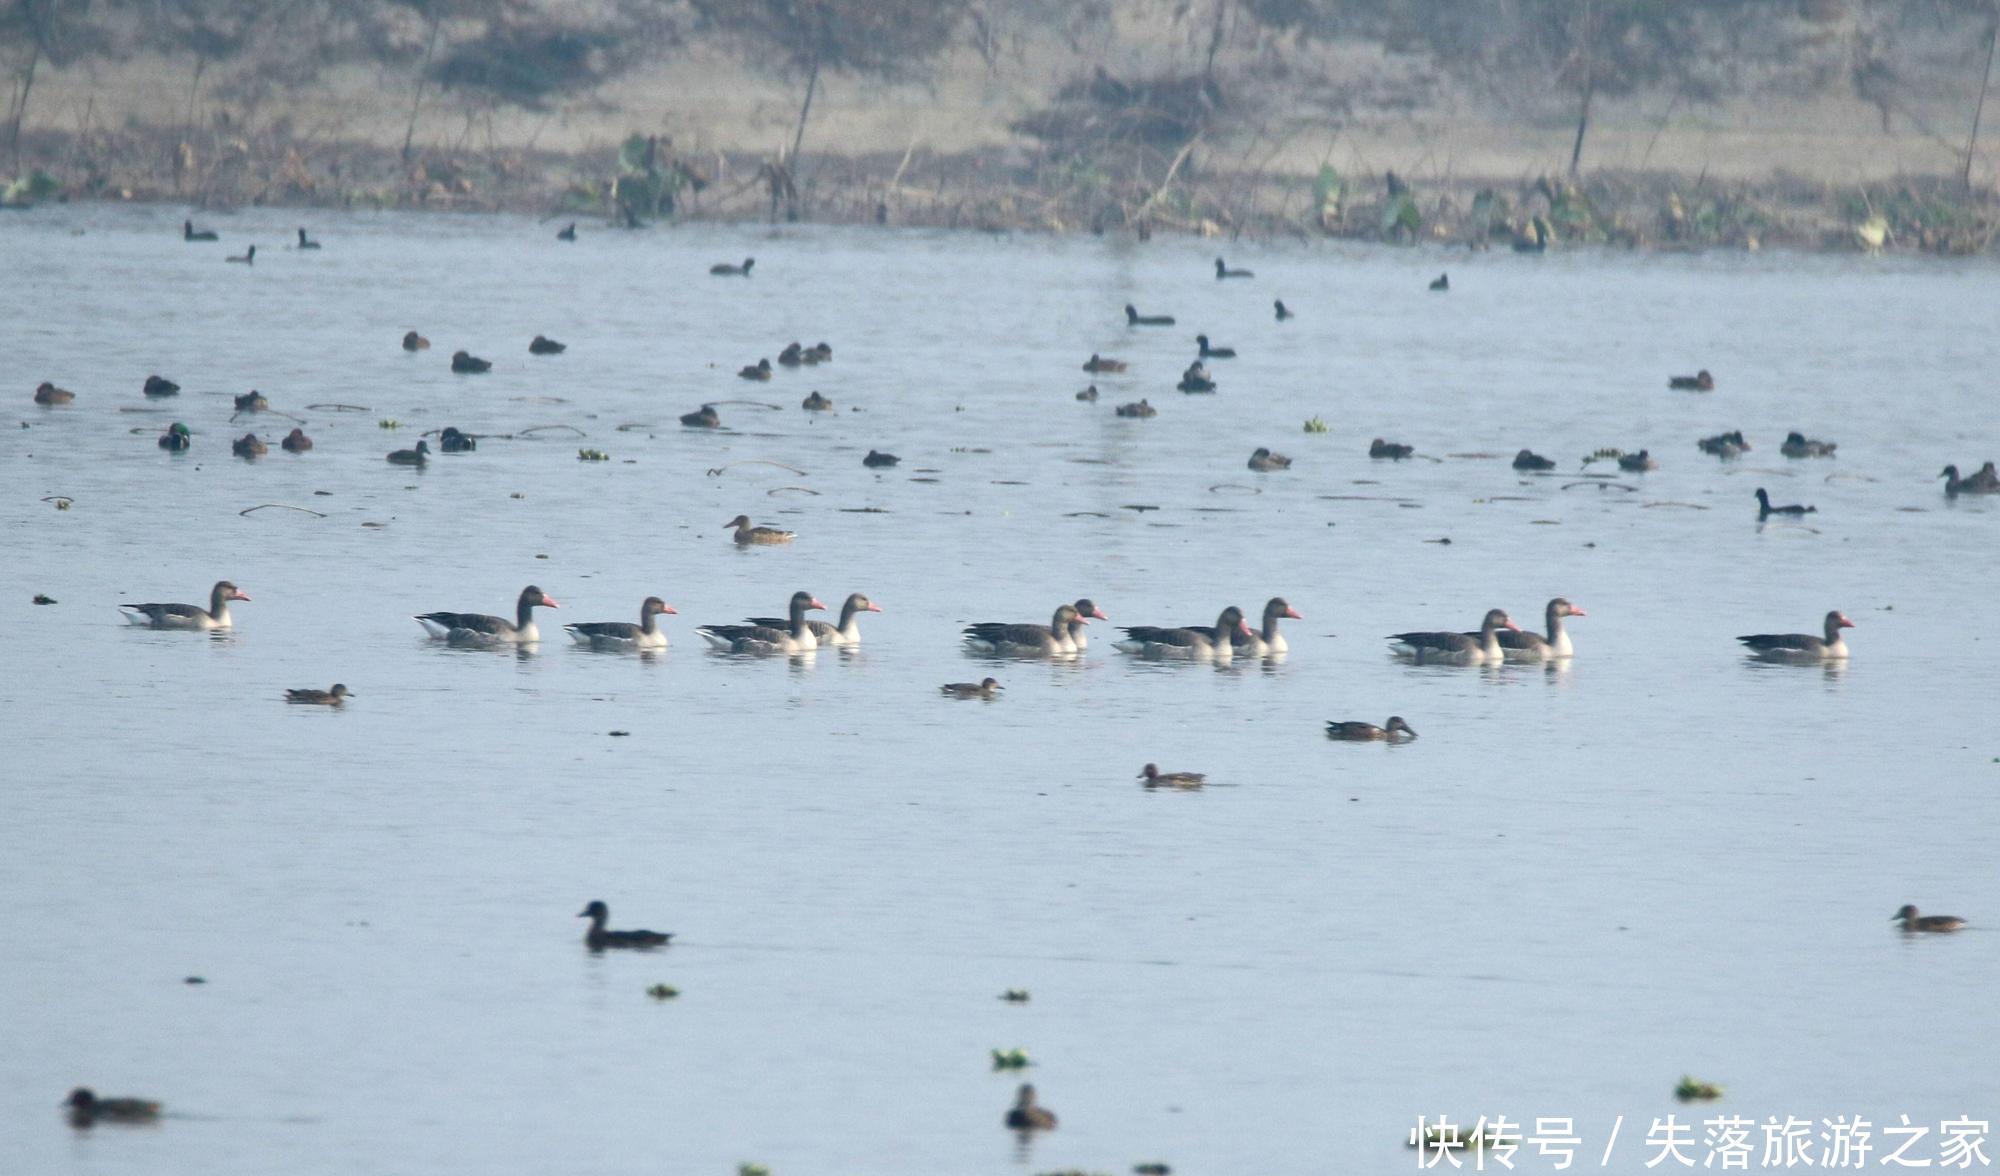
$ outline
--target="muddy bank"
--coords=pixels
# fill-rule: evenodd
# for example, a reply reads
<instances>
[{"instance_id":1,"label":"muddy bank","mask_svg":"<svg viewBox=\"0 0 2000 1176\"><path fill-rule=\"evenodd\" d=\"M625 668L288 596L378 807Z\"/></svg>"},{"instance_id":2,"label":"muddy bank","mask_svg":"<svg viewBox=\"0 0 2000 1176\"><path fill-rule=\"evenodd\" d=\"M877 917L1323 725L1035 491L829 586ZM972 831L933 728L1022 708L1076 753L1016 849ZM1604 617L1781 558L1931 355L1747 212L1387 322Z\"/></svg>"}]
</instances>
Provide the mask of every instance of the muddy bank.
<instances>
[{"instance_id":1,"label":"muddy bank","mask_svg":"<svg viewBox=\"0 0 2000 1176\"><path fill-rule=\"evenodd\" d=\"M1552 176L1405 178L1393 172L1349 173L1324 165L1315 176L1244 170L1212 164L1199 141L1172 152L1137 148L1089 154L997 147L945 155L924 149L852 156L804 154L792 167L768 157L720 152L682 154L664 139L635 135L618 147L578 152L511 150L422 151L405 161L397 151L367 144L291 138L280 132L188 138L160 132L103 130L81 135L42 130L23 141L24 175L6 190L9 205L85 200L176 203L209 208L264 206L502 211L637 227L668 220L795 221L1028 231L1354 239L1409 244L1425 241L1528 250L1587 245L1661 249L1720 248L1992 254L2000 232L2000 197L1935 176L1846 185L1804 178L1745 181L1663 171L1587 170L1574 181Z\"/></svg>"}]
</instances>

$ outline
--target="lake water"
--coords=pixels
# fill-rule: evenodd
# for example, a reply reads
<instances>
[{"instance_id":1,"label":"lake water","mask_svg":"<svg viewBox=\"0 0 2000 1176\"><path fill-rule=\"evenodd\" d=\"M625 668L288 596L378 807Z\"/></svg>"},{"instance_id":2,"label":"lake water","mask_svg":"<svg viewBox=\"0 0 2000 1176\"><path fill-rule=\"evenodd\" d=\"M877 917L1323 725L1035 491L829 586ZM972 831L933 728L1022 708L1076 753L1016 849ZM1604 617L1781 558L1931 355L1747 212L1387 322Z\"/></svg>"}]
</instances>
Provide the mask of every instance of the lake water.
<instances>
[{"instance_id":1,"label":"lake water","mask_svg":"<svg viewBox=\"0 0 2000 1176\"><path fill-rule=\"evenodd\" d=\"M1215 281L1216 243L737 226L618 232L509 218L261 212L209 216L220 245L182 244L179 209L73 207L0 218L6 417L0 439L7 768L0 791L0 1172L32 1174L677 1173L1034 1173L1167 1162L1177 1174L1387 1172L1416 1166L1404 1138L1418 1115L1570 1116L1590 1168L1623 1115L1609 1171L1643 1171L1654 1118L1994 1118L2000 906L1996 500L1945 500L1936 471L2000 457L1994 263L1781 255L1488 254L1281 243L1219 246L1253 281ZM1587 608L1567 670L1408 667L1387 656L1386 633L1472 626L1495 605L1532 629L1554 594ZM1281 593L1302 611L1281 664L1159 665L1114 653L1115 624L1200 624ZM778 612L795 589L875 598L860 651L793 660L711 655L692 626ZM997 663L960 652L965 623L1036 620L1083 594L1111 616L1081 660ZM532 656L438 647L409 617L435 608L504 613L531 581L561 601ZM1735 634L1816 629L1831 607L1858 621L1844 671L1747 663ZM224 576L252 595L227 638L129 629L119 602L196 600ZM672 602L670 652L645 659L570 649L561 622L632 619L646 594ZM55 1105L73 1085L166 1101L158 1126L72 1132ZM577 910L607 900L616 925L678 932L664 952L588 954ZM499 438L415 472L382 458L444 424ZM1197 330L1237 349L1212 397L1173 391ZM733 374L792 340L832 342L836 361L754 385ZM1406 747L1327 742L1322 722L1400 714L1422 735ZM1024 1075L1062 1122L1023 1151L1000 1121ZM277 452L289 419L230 423L230 396L257 387L318 441L308 456ZM1902 937L1887 920L1903 902L1973 920L1960 936ZM799 532L792 546L737 550L721 524L738 513ZM1584 454L1649 447L1658 472L1585 479ZM1147 793L1134 779L1144 762L1211 775L1202 792ZM1074 401L1091 351L1131 361L1094 405ZM282 690L341 681L358 696L342 711L284 706ZM1777 444L1793 428L1840 443L1836 459L1788 462ZM1730 465L1696 452L1696 438L1738 427L1756 449ZM995 703L948 701L935 687L992 673L1007 687ZM1507 462L1524 445L1560 461L1560 477L1520 477ZM1752 490L1819 512L1759 526ZM1683 1073L1725 1085L1721 1103L1675 1104ZM1714 370L1714 394L1669 393L1669 373ZM1415 444L1420 460L1370 462L1373 436ZM677 426L702 401L720 401L725 432ZM271 456L232 460L227 440L254 426ZM1296 458L1286 474L1244 468L1259 444ZM64 409L29 403L44 378L79 393ZM185 387L163 406L138 393L153 371ZM196 433L187 455L153 444L173 419ZM458 347L495 361L486 377L448 371ZM1020 1046L1036 1065L997 1074L988 1050ZM749 255L753 279L710 279L707 265ZM1113 405L1145 395L1157 419L1116 420ZM1128 329L1125 302L1181 324ZM325 249L283 249L302 215ZM560 358L526 354L536 332L570 344ZM902 455L898 470L863 469L871 446ZM258 241L254 269L221 261Z\"/></svg>"}]
</instances>

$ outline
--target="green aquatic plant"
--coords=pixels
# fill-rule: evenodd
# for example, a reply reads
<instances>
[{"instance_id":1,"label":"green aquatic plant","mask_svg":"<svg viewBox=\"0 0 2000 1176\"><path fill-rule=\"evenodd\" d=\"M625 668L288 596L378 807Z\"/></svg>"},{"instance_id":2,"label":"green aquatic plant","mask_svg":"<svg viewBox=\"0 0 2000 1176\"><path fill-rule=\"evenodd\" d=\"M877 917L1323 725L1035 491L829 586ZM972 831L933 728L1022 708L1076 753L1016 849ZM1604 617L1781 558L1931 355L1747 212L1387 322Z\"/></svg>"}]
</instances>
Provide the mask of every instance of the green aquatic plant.
<instances>
[{"instance_id":1,"label":"green aquatic plant","mask_svg":"<svg viewBox=\"0 0 2000 1176\"><path fill-rule=\"evenodd\" d=\"M1583 464L1587 466L1592 462L1603 460L1615 460L1625 455L1623 450L1615 447L1604 447L1596 450L1583 458Z\"/></svg>"},{"instance_id":2,"label":"green aquatic plant","mask_svg":"<svg viewBox=\"0 0 2000 1176\"><path fill-rule=\"evenodd\" d=\"M656 1000L664 1001L678 997L679 989L663 983L656 983L646 990L647 995ZM614 732L614 734L622 734L622 732Z\"/></svg>"},{"instance_id":3,"label":"green aquatic plant","mask_svg":"<svg viewBox=\"0 0 2000 1176\"><path fill-rule=\"evenodd\" d=\"M1324 434L1330 432L1328 424L1321 418L1316 416L1307 420L1304 425L1304 432L1310 434Z\"/></svg>"},{"instance_id":4,"label":"green aquatic plant","mask_svg":"<svg viewBox=\"0 0 2000 1176\"><path fill-rule=\"evenodd\" d=\"M1030 990L1010 988L1002 993L1000 999L1012 1003L1027 1003L1031 998Z\"/></svg>"},{"instance_id":5,"label":"green aquatic plant","mask_svg":"<svg viewBox=\"0 0 2000 1176\"><path fill-rule=\"evenodd\" d=\"M609 455L601 450L585 448L578 451L578 457L580 461L593 462L609 461Z\"/></svg>"},{"instance_id":6,"label":"green aquatic plant","mask_svg":"<svg viewBox=\"0 0 2000 1176\"><path fill-rule=\"evenodd\" d=\"M1675 1097L1682 1102L1699 1101L1711 1101L1723 1097L1723 1088L1715 1084L1696 1080L1693 1076L1684 1075L1675 1089Z\"/></svg>"},{"instance_id":7,"label":"green aquatic plant","mask_svg":"<svg viewBox=\"0 0 2000 1176\"><path fill-rule=\"evenodd\" d=\"M397 429L401 427L401 422L394 418L383 418L378 421L378 427L382 429L389 430Z\"/></svg>"},{"instance_id":8,"label":"green aquatic plant","mask_svg":"<svg viewBox=\"0 0 2000 1176\"><path fill-rule=\"evenodd\" d=\"M1008 1050L993 1049L991 1052L994 1070L1012 1070L1025 1068L1033 1064L1026 1051L1018 1047Z\"/></svg>"},{"instance_id":9,"label":"green aquatic plant","mask_svg":"<svg viewBox=\"0 0 2000 1176\"><path fill-rule=\"evenodd\" d=\"M770 1176L770 1169L765 1165L749 1162L739 1163L737 1170L737 1176Z\"/></svg>"}]
</instances>

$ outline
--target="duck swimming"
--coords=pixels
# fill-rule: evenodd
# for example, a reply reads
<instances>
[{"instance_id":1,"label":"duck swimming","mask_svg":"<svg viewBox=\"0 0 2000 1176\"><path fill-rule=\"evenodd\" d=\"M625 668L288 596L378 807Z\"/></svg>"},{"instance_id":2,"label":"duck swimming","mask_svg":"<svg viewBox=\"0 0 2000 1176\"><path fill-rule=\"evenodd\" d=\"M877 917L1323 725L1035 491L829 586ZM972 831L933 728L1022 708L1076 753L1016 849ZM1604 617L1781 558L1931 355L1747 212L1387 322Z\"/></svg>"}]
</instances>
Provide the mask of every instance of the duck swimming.
<instances>
[{"instance_id":1,"label":"duck swimming","mask_svg":"<svg viewBox=\"0 0 2000 1176\"><path fill-rule=\"evenodd\" d=\"M1370 723L1354 721L1327 721L1326 734L1329 739L1348 741L1395 741L1401 739L1415 739L1417 735L1401 716L1391 716L1384 726L1376 726Z\"/></svg>"},{"instance_id":2,"label":"duck swimming","mask_svg":"<svg viewBox=\"0 0 2000 1176\"><path fill-rule=\"evenodd\" d=\"M209 607L205 610L195 605L175 603L151 603L120 605L119 609L131 624L158 630L180 630L209 631L230 629L233 623L228 606L231 601L251 601L250 597L227 580L216 582L212 588Z\"/></svg>"},{"instance_id":3,"label":"duck swimming","mask_svg":"<svg viewBox=\"0 0 2000 1176\"><path fill-rule=\"evenodd\" d=\"M1195 789L1203 786L1206 778L1204 773L1186 772L1161 772L1155 763L1147 763L1143 768L1138 778L1144 781L1144 787L1151 788Z\"/></svg>"},{"instance_id":4,"label":"duck swimming","mask_svg":"<svg viewBox=\"0 0 2000 1176\"><path fill-rule=\"evenodd\" d=\"M795 537L795 532L762 526L752 526L748 515L739 515L723 525L727 529L734 529L734 541L738 546L755 545L776 545L790 543Z\"/></svg>"},{"instance_id":5,"label":"duck swimming","mask_svg":"<svg viewBox=\"0 0 2000 1176\"><path fill-rule=\"evenodd\" d=\"M232 442L232 452L235 457L254 458L264 456L268 451L268 445L253 433L248 433Z\"/></svg>"},{"instance_id":6,"label":"duck swimming","mask_svg":"<svg viewBox=\"0 0 2000 1176\"><path fill-rule=\"evenodd\" d=\"M179 384L156 374L148 376L144 383L142 390L145 396L156 398L162 398L177 395L181 389Z\"/></svg>"},{"instance_id":7,"label":"duck swimming","mask_svg":"<svg viewBox=\"0 0 2000 1176\"><path fill-rule=\"evenodd\" d=\"M1172 316L1162 315L1141 315L1132 304L1127 304L1124 309L1128 319L1128 326L1170 326L1175 324L1175 320Z\"/></svg>"},{"instance_id":8,"label":"duck swimming","mask_svg":"<svg viewBox=\"0 0 2000 1176\"><path fill-rule=\"evenodd\" d=\"M1249 469L1259 472L1272 472L1291 468L1292 461L1290 457L1272 452L1268 448L1260 447L1253 452L1247 463Z\"/></svg>"},{"instance_id":9,"label":"duck swimming","mask_svg":"<svg viewBox=\"0 0 2000 1176\"><path fill-rule=\"evenodd\" d=\"M897 456L892 454L871 449L863 459L864 466L870 468L887 468L896 466L902 460Z\"/></svg>"},{"instance_id":10,"label":"duck swimming","mask_svg":"<svg viewBox=\"0 0 2000 1176\"><path fill-rule=\"evenodd\" d=\"M941 693L949 697L964 699L976 698L990 700L1003 688L997 680L991 677L987 677L978 683L949 683L940 687Z\"/></svg>"},{"instance_id":11,"label":"duck swimming","mask_svg":"<svg viewBox=\"0 0 2000 1176\"><path fill-rule=\"evenodd\" d=\"M769 381L772 377L773 371L771 361L767 358L763 358L753 365L748 365L740 369L737 374L740 378L756 381Z\"/></svg>"},{"instance_id":12,"label":"duck swimming","mask_svg":"<svg viewBox=\"0 0 2000 1176\"><path fill-rule=\"evenodd\" d=\"M710 274L716 276L734 276L749 277L754 263L754 258L746 258L740 266L726 263L718 263L711 266L709 270Z\"/></svg>"},{"instance_id":13,"label":"duck swimming","mask_svg":"<svg viewBox=\"0 0 2000 1176\"><path fill-rule=\"evenodd\" d=\"M88 1088L80 1087L73 1090L62 1105L67 1109L70 1125L80 1129L88 1128L99 1122L130 1123L151 1123L159 1118L162 1107L157 1101L126 1097L99 1098Z\"/></svg>"},{"instance_id":14,"label":"duck swimming","mask_svg":"<svg viewBox=\"0 0 2000 1176\"><path fill-rule=\"evenodd\" d=\"M344 684L336 683L329 690L309 689L286 689L286 701L291 704L333 706L341 706L347 698L355 697Z\"/></svg>"},{"instance_id":15,"label":"duck swimming","mask_svg":"<svg viewBox=\"0 0 2000 1176\"><path fill-rule=\"evenodd\" d=\"M431 344L430 340L422 336L417 332L413 330L407 331L402 340L402 347L405 351L414 352L430 348Z\"/></svg>"},{"instance_id":16,"label":"duck swimming","mask_svg":"<svg viewBox=\"0 0 2000 1176\"><path fill-rule=\"evenodd\" d=\"M1759 517L1760 521L1773 515L1798 516L1817 511L1815 506L1799 505L1772 506L1767 491L1760 487L1754 492L1759 505Z\"/></svg>"},{"instance_id":17,"label":"duck swimming","mask_svg":"<svg viewBox=\"0 0 2000 1176\"><path fill-rule=\"evenodd\" d=\"M1375 438L1371 443L1369 453L1370 459L1405 460L1413 455L1413 447L1406 444L1388 442L1381 438Z\"/></svg>"},{"instance_id":18,"label":"duck swimming","mask_svg":"<svg viewBox=\"0 0 2000 1176\"><path fill-rule=\"evenodd\" d=\"M481 374L490 371L492 366L491 362L472 355L466 351L460 349L452 356L451 371L460 374Z\"/></svg>"},{"instance_id":19,"label":"duck swimming","mask_svg":"<svg viewBox=\"0 0 2000 1176\"><path fill-rule=\"evenodd\" d=\"M477 446L475 438L462 432L454 426L446 426L440 434L440 449L446 453L460 453L476 451Z\"/></svg>"},{"instance_id":20,"label":"duck swimming","mask_svg":"<svg viewBox=\"0 0 2000 1176\"><path fill-rule=\"evenodd\" d=\"M191 446L191 435L186 425L176 421L160 436L157 443L160 448L175 452L188 450Z\"/></svg>"},{"instance_id":21,"label":"duck swimming","mask_svg":"<svg viewBox=\"0 0 2000 1176\"><path fill-rule=\"evenodd\" d=\"M322 248L320 243L309 238L306 229L300 226L297 230L297 248L301 250L318 250Z\"/></svg>"},{"instance_id":22,"label":"duck swimming","mask_svg":"<svg viewBox=\"0 0 2000 1176\"><path fill-rule=\"evenodd\" d=\"M1693 376L1674 376L1669 378L1669 388L1675 390L1699 391L1704 392L1713 391L1716 385L1711 373L1706 369L1702 369Z\"/></svg>"},{"instance_id":23,"label":"duck swimming","mask_svg":"<svg viewBox=\"0 0 2000 1176\"><path fill-rule=\"evenodd\" d=\"M393 464L419 466L426 464L430 451L427 441L420 439L414 448L393 451L387 454L385 460Z\"/></svg>"},{"instance_id":24,"label":"duck swimming","mask_svg":"<svg viewBox=\"0 0 2000 1176\"><path fill-rule=\"evenodd\" d=\"M51 406L71 403L75 398L75 393L58 387L49 382L45 381L38 385L33 396L33 402L39 405ZM1953 472L1955 477L1955 467Z\"/></svg>"},{"instance_id":25,"label":"duck swimming","mask_svg":"<svg viewBox=\"0 0 2000 1176\"><path fill-rule=\"evenodd\" d=\"M698 411L681 415L678 422L685 427L696 428L718 428L721 424L716 408L711 404L704 404Z\"/></svg>"},{"instance_id":26,"label":"duck swimming","mask_svg":"<svg viewBox=\"0 0 2000 1176\"><path fill-rule=\"evenodd\" d=\"M1187 368L1177 386L1178 390L1184 393L1213 393L1217 386L1202 363L1198 360Z\"/></svg>"},{"instance_id":27,"label":"duck swimming","mask_svg":"<svg viewBox=\"0 0 2000 1176\"><path fill-rule=\"evenodd\" d=\"M219 240L217 233L211 230L195 230L190 220L184 220L183 231L183 240L189 242L213 242Z\"/></svg>"},{"instance_id":28,"label":"duck swimming","mask_svg":"<svg viewBox=\"0 0 2000 1176\"><path fill-rule=\"evenodd\" d=\"M303 432L302 428L294 427L290 432L281 442L281 448L290 453L303 453L309 451L313 448L313 441Z\"/></svg>"},{"instance_id":29,"label":"duck swimming","mask_svg":"<svg viewBox=\"0 0 2000 1176\"><path fill-rule=\"evenodd\" d=\"M674 935L647 930L608 930L604 927L609 918L607 905L599 899L587 905L578 917L591 919L590 926L585 935L585 943L591 951L600 951L607 948L646 949L667 945Z\"/></svg>"},{"instance_id":30,"label":"duck swimming","mask_svg":"<svg viewBox=\"0 0 2000 1176\"><path fill-rule=\"evenodd\" d=\"M563 353L566 349L566 345L538 334L531 341L529 345L530 353L536 355L554 355Z\"/></svg>"},{"instance_id":31,"label":"duck swimming","mask_svg":"<svg viewBox=\"0 0 2000 1176\"><path fill-rule=\"evenodd\" d=\"M1233 269L1228 267L1222 258L1218 257L1215 261L1216 280L1235 279L1245 279L1254 277L1254 272L1246 269Z\"/></svg>"},{"instance_id":32,"label":"duck swimming","mask_svg":"<svg viewBox=\"0 0 2000 1176\"><path fill-rule=\"evenodd\" d=\"M1555 469L1556 465L1554 461L1536 454L1532 451L1524 448L1517 453L1512 463L1512 469L1529 472L1544 472Z\"/></svg>"}]
</instances>

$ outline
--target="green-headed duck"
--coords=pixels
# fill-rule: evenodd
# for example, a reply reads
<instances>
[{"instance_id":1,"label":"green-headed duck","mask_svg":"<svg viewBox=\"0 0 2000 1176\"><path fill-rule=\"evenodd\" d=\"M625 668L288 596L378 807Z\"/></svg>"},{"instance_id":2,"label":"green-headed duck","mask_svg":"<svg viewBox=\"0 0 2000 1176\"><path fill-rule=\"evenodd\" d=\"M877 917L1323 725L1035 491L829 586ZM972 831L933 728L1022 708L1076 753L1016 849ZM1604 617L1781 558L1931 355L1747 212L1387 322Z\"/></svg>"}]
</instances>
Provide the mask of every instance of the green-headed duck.
<instances>
[{"instance_id":1,"label":"green-headed duck","mask_svg":"<svg viewBox=\"0 0 2000 1176\"><path fill-rule=\"evenodd\" d=\"M1847 659L1849 652L1840 630L1856 626L1840 610L1832 610L1824 618L1824 638L1805 634L1765 634L1741 636L1736 638L1748 647L1750 655L1763 660L1791 662L1816 662Z\"/></svg>"},{"instance_id":2,"label":"green-headed duck","mask_svg":"<svg viewBox=\"0 0 2000 1176\"><path fill-rule=\"evenodd\" d=\"M1488 610L1477 634L1441 631L1400 633L1390 636L1396 654L1421 664L1442 664L1465 665L1498 664L1504 661L1504 649L1496 635L1502 629L1519 631L1503 609Z\"/></svg>"},{"instance_id":3,"label":"green-headed duck","mask_svg":"<svg viewBox=\"0 0 2000 1176\"><path fill-rule=\"evenodd\" d=\"M414 617L432 638L463 645L505 644L531 644L539 641L539 630L533 618L533 610L538 607L559 608L559 603L536 586L530 584L518 596L515 620L511 622L500 616L441 611L421 614Z\"/></svg>"},{"instance_id":4,"label":"green-headed duck","mask_svg":"<svg viewBox=\"0 0 2000 1176\"><path fill-rule=\"evenodd\" d=\"M1198 789L1204 785L1206 778L1204 773L1186 772L1161 772L1155 763L1147 763L1142 769L1138 778L1142 780L1146 788Z\"/></svg>"},{"instance_id":5,"label":"green-headed duck","mask_svg":"<svg viewBox=\"0 0 2000 1176\"><path fill-rule=\"evenodd\" d=\"M212 588L209 607L205 609L195 605L175 603L151 603L120 605L119 609L131 624L158 630L193 630L197 631L228 630L233 624L228 606L231 601L251 601L250 597L227 580L216 582Z\"/></svg>"},{"instance_id":6,"label":"green-headed duck","mask_svg":"<svg viewBox=\"0 0 2000 1176\"><path fill-rule=\"evenodd\" d=\"M163 449L176 452L188 450L191 446L191 435L187 425L175 421L158 439L158 446Z\"/></svg>"},{"instance_id":7,"label":"green-headed duck","mask_svg":"<svg viewBox=\"0 0 2000 1176\"><path fill-rule=\"evenodd\" d=\"M579 644L602 650L654 650L666 648L669 643L666 633L658 624L657 617L663 614L676 614L677 610L657 596L649 596L641 603L639 623L615 622L572 623L564 626L565 631Z\"/></svg>"},{"instance_id":8,"label":"green-headed duck","mask_svg":"<svg viewBox=\"0 0 2000 1176\"><path fill-rule=\"evenodd\" d=\"M592 920L585 936L585 943L590 950L599 951L608 948L647 949L667 945L672 937L672 933L662 933L649 930L606 930L605 925L609 917L608 907L603 901L591 901L578 916Z\"/></svg>"},{"instance_id":9,"label":"green-headed duck","mask_svg":"<svg viewBox=\"0 0 2000 1176\"><path fill-rule=\"evenodd\" d=\"M738 515L723 526L734 531L733 540L738 546L755 545L774 545L790 543L796 537L795 532L762 526L753 526L747 515Z\"/></svg>"},{"instance_id":10,"label":"green-headed duck","mask_svg":"<svg viewBox=\"0 0 2000 1176\"><path fill-rule=\"evenodd\" d=\"M1383 726L1357 721L1327 721L1326 734L1329 739L1348 741L1394 741L1417 738L1417 734L1401 716L1391 716Z\"/></svg>"},{"instance_id":11,"label":"green-headed duck","mask_svg":"<svg viewBox=\"0 0 2000 1176\"><path fill-rule=\"evenodd\" d=\"M824 605L809 592L799 591L791 596L788 620L780 625L710 625L697 627L696 633L719 651L741 654L804 653L815 651L820 644L805 615L808 610L824 609Z\"/></svg>"},{"instance_id":12,"label":"green-headed duck","mask_svg":"<svg viewBox=\"0 0 2000 1176\"><path fill-rule=\"evenodd\" d=\"M303 688L286 690L286 701L292 704L330 706L340 707L347 698L355 697L344 684L336 683L330 689L324 690Z\"/></svg>"}]
</instances>

